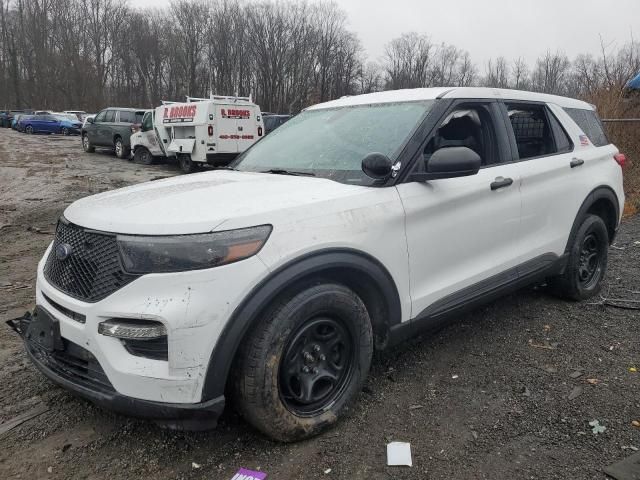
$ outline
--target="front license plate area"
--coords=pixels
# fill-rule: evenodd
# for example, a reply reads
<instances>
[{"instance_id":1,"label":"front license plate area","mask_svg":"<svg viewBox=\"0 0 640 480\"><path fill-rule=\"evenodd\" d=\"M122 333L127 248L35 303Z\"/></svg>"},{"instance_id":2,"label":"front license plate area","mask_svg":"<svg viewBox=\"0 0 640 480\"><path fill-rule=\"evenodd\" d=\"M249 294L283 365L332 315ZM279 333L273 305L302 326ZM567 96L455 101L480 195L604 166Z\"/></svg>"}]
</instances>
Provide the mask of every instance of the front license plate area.
<instances>
[{"instance_id":1,"label":"front license plate area","mask_svg":"<svg viewBox=\"0 0 640 480\"><path fill-rule=\"evenodd\" d=\"M44 309L37 305L30 320L24 331L26 340L37 345L46 351L51 352L64 349L60 333L60 326L58 320L56 319Z\"/></svg>"}]
</instances>

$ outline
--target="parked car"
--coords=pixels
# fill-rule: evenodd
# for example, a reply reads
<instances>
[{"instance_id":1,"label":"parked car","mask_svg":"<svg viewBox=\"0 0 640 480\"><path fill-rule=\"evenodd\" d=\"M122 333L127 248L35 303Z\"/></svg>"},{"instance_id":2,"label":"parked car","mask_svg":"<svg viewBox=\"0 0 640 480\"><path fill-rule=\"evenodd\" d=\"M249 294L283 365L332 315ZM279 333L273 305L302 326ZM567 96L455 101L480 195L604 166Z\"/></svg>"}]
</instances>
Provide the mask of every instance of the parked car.
<instances>
[{"instance_id":1,"label":"parked car","mask_svg":"<svg viewBox=\"0 0 640 480\"><path fill-rule=\"evenodd\" d=\"M45 115L34 115L26 117L19 123L21 130L28 134L39 133L60 133L64 135L80 134L81 124L78 120L71 120L65 117L58 115L47 114Z\"/></svg>"},{"instance_id":2,"label":"parked car","mask_svg":"<svg viewBox=\"0 0 640 480\"><path fill-rule=\"evenodd\" d=\"M267 134L279 127L292 118L292 115L270 114L264 114L263 117L265 129L265 134Z\"/></svg>"},{"instance_id":3,"label":"parked car","mask_svg":"<svg viewBox=\"0 0 640 480\"><path fill-rule=\"evenodd\" d=\"M607 266L607 253L618 228L624 203L622 173L625 157L609 142L593 106L579 100L536 93L482 88L430 88L377 93L349 97L312 106L248 149L229 168L145 183L84 198L68 206L59 221L54 239L37 268L36 311L11 324L23 335L29 357L47 377L91 401L126 414L150 418L177 427L211 427L223 409L226 393L247 421L276 440L291 441L315 435L340 418L365 382L375 349L383 349L469 309L536 281L546 281L555 294L576 301L598 295Z\"/></svg>"},{"instance_id":4,"label":"parked car","mask_svg":"<svg viewBox=\"0 0 640 480\"><path fill-rule=\"evenodd\" d=\"M118 108L110 107L101 111L92 119L87 118L87 121L83 127L81 132L82 136L83 148L86 152L94 152L96 147L108 147L114 150L118 158L128 158L130 151L130 137L132 133L132 125L141 123L143 115L146 110L142 109L126 108Z\"/></svg>"},{"instance_id":5,"label":"parked car","mask_svg":"<svg viewBox=\"0 0 640 480\"><path fill-rule=\"evenodd\" d=\"M11 128L18 131L23 131L20 127L20 120L26 120L27 117L30 117L30 115L25 113L18 113L13 116L13 118L11 122Z\"/></svg>"},{"instance_id":6,"label":"parked car","mask_svg":"<svg viewBox=\"0 0 640 480\"><path fill-rule=\"evenodd\" d=\"M87 114L85 111L71 110L67 110L62 113L74 115L78 121L83 122Z\"/></svg>"},{"instance_id":7,"label":"parked car","mask_svg":"<svg viewBox=\"0 0 640 480\"><path fill-rule=\"evenodd\" d=\"M3 128L11 128L14 117L18 114L31 113L30 111L20 110L9 110L4 112L4 113L0 115L0 123Z\"/></svg>"},{"instance_id":8,"label":"parked car","mask_svg":"<svg viewBox=\"0 0 640 480\"><path fill-rule=\"evenodd\" d=\"M78 135L81 133L82 123L75 114L66 114L54 114L54 117L60 120L58 133L60 133L66 136L71 135Z\"/></svg>"}]
</instances>

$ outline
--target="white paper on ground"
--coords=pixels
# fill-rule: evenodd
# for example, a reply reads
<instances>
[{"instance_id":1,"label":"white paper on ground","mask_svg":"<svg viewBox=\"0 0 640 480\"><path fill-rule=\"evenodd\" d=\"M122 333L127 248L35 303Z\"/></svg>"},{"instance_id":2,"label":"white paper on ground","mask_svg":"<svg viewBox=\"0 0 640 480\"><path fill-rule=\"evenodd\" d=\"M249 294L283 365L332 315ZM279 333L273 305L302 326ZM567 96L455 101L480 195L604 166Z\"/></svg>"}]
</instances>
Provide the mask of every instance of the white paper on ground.
<instances>
[{"instance_id":1,"label":"white paper on ground","mask_svg":"<svg viewBox=\"0 0 640 480\"><path fill-rule=\"evenodd\" d=\"M409 443L403 442L392 442L387 445L387 466L412 466L411 449Z\"/></svg>"}]
</instances>

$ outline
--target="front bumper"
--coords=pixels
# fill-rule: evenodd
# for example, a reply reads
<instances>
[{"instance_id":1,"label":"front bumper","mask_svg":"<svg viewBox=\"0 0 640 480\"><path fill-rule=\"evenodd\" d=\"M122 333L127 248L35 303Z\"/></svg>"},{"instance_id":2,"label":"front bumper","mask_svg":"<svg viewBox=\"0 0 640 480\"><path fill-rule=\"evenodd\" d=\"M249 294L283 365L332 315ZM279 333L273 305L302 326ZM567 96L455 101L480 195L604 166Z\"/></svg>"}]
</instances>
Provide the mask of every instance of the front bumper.
<instances>
[{"instance_id":1,"label":"front bumper","mask_svg":"<svg viewBox=\"0 0 640 480\"><path fill-rule=\"evenodd\" d=\"M61 341L85 361L89 362L93 372L102 373L99 379L81 377L89 371L88 367L79 374L52 363L25 340L25 345L30 359L48 378L78 395L106 408L128 415L156 420L170 419L163 424L174 428L209 428L224 406L224 385L220 385L211 396L204 396L203 388L210 366L210 359L222 330L235 309L253 287L248 278L262 278L267 269L257 257L208 270L145 275L115 291L102 300L91 303L78 300L60 291L46 279L43 268L50 251L50 246L38 267L36 290L36 308L42 308L56 321ZM130 353L119 339L99 334L98 329L101 322L113 319L134 319L160 321L167 330L167 359L148 358ZM67 361L76 363L76 357ZM174 419L181 421L178 427Z\"/></svg>"},{"instance_id":2,"label":"front bumper","mask_svg":"<svg viewBox=\"0 0 640 480\"><path fill-rule=\"evenodd\" d=\"M60 339L60 344L52 351L48 351L26 336L26 327L33 317L27 312L22 318L8 321L9 326L20 335L24 343L27 355L32 363L50 380L80 397L90 401L98 406L124 415L151 420L167 428L183 430L204 430L216 427L217 420L224 410L225 400L223 395L204 402L193 404L178 404L152 401L135 398L120 394L114 389L97 361L90 352L75 344L64 339Z\"/></svg>"}]
</instances>

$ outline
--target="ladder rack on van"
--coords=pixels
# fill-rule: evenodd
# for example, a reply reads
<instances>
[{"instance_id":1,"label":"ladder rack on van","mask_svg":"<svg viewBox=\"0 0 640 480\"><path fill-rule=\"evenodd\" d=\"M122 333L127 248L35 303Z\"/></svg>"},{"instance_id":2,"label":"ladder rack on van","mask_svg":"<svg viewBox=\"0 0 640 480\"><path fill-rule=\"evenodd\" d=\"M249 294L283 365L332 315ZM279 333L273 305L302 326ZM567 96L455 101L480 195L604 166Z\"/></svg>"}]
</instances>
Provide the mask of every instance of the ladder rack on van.
<instances>
[{"instance_id":1,"label":"ladder rack on van","mask_svg":"<svg viewBox=\"0 0 640 480\"><path fill-rule=\"evenodd\" d=\"M204 101L217 100L221 100L235 102L248 102L252 103L252 99L251 96L246 97L234 96L229 96L215 95L211 94L209 98L203 98L193 97L187 96L186 99L187 103Z\"/></svg>"}]
</instances>

